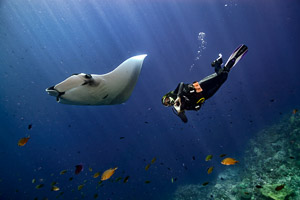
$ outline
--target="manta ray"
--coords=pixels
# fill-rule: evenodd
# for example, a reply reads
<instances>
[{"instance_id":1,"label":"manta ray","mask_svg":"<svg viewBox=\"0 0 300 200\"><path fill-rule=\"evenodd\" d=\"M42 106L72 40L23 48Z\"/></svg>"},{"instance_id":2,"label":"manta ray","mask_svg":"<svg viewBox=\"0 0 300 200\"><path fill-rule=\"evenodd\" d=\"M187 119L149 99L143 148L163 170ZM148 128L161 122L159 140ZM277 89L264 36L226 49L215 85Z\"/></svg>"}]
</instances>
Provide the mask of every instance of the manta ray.
<instances>
[{"instance_id":1,"label":"manta ray","mask_svg":"<svg viewBox=\"0 0 300 200\"><path fill-rule=\"evenodd\" d=\"M125 102L129 99L138 79L142 66L144 59L148 55L144 54L129 58L122 63L116 68L112 71L108 73L100 75L94 74L89 74L81 73L72 75L63 81L53 86L46 89L49 95L56 97L56 101L59 103L74 105L109 105L120 104Z\"/></svg>"}]
</instances>

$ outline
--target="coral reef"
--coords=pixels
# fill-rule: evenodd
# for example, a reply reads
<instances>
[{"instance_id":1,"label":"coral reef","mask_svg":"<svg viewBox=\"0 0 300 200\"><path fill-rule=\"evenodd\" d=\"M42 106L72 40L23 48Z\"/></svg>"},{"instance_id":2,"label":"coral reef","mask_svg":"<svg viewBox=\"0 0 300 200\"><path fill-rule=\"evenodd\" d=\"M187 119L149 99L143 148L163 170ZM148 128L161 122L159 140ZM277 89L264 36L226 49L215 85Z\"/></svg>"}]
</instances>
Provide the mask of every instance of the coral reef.
<instances>
[{"instance_id":1,"label":"coral reef","mask_svg":"<svg viewBox=\"0 0 300 200\"><path fill-rule=\"evenodd\" d=\"M259 132L255 138L251 139L248 146L245 151L243 164L236 166L231 166L218 175L218 179L209 187L204 190L202 186L190 185L180 187L174 195L174 200L203 200L213 199L224 200L272 200L296 200L300 199L300 124L300 113L295 113L291 116L285 117L281 122Z\"/></svg>"}]
</instances>

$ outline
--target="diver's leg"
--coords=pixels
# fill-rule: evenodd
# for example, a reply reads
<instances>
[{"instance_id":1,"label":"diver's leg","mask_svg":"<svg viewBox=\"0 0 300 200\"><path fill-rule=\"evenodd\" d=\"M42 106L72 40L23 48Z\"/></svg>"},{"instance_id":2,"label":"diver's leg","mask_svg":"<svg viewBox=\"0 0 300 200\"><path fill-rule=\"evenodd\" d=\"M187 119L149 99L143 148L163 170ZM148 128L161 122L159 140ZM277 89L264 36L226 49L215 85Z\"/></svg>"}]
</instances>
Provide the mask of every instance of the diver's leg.
<instances>
[{"instance_id":1,"label":"diver's leg","mask_svg":"<svg viewBox=\"0 0 300 200\"><path fill-rule=\"evenodd\" d=\"M227 79L228 75L228 72L226 71L221 69L219 74L215 73L203 79L199 82L200 85L203 90L202 92L205 99L207 99L214 95L217 91Z\"/></svg>"}]
</instances>

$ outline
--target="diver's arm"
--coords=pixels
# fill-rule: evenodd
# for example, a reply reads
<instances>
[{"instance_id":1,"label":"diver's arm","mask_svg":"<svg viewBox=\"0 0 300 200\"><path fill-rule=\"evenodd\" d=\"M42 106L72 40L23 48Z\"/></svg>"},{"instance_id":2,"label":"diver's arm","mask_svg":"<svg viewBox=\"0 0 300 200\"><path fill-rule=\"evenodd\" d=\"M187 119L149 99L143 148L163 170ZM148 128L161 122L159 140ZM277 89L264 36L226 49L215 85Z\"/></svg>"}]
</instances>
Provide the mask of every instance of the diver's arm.
<instances>
[{"instance_id":1,"label":"diver's arm","mask_svg":"<svg viewBox=\"0 0 300 200\"><path fill-rule=\"evenodd\" d=\"M177 87L174 91L174 94L180 95L183 89L184 83L182 82L180 83L179 83Z\"/></svg>"},{"instance_id":2,"label":"diver's arm","mask_svg":"<svg viewBox=\"0 0 300 200\"><path fill-rule=\"evenodd\" d=\"M188 122L188 120L185 114L185 111L181 111L183 112L178 113L178 115L183 122L186 123Z\"/></svg>"},{"instance_id":3,"label":"diver's arm","mask_svg":"<svg viewBox=\"0 0 300 200\"><path fill-rule=\"evenodd\" d=\"M187 123L188 120L185 114L185 110L183 108L182 110L181 98L178 96L173 107L174 113L178 116L179 116L181 120L185 123Z\"/></svg>"}]
</instances>

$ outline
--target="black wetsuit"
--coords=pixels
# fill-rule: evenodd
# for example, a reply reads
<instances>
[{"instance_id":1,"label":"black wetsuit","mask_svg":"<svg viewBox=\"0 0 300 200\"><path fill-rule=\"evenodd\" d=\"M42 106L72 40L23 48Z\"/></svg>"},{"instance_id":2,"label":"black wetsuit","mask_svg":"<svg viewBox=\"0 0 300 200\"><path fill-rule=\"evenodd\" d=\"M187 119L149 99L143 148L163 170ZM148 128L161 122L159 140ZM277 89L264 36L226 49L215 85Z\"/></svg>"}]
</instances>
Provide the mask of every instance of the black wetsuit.
<instances>
[{"instance_id":1,"label":"black wetsuit","mask_svg":"<svg viewBox=\"0 0 300 200\"><path fill-rule=\"evenodd\" d=\"M229 70L226 68L221 68L221 66L217 66L216 68L215 66L215 73L208 76L198 82L202 90L201 92L196 92L196 90L193 84L186 84L182 82L178 84L177 88L172 92L173 97L180 97L181 102L180 107L180 112L177 112L177 115L183 120L181 121L187 122L187 118L185 115L184 111L187 110L199 110L204 102L215 94L217 91L227 79Z\"/></svg>"},{"instance_id":2,"label":"black wetsuit","mask_svg":"<svg viewBox=\"0 0 300 200\"><path fill-rule=\"evenodd\" d=\"M212 62L212 65L215 69L215 73L208 76L198 82L193 82L195 83L189 84L179 83L177 87L174 91L168 93L166 96L172 97L172 99L177 99L172 104L176 114L180 117L183 122L187 122L187 118L185 115L185 110L199 110L204 102L215 94L222 85L227 79L230 69L246 54L248 50L248 48L245 44L241 45L233 52L223 68L221 67L222 63L222 55L219 55L219 58Z\"/></svg>"}]
</instances>

